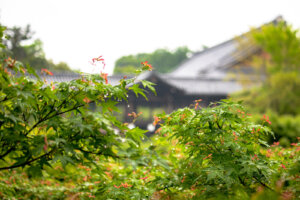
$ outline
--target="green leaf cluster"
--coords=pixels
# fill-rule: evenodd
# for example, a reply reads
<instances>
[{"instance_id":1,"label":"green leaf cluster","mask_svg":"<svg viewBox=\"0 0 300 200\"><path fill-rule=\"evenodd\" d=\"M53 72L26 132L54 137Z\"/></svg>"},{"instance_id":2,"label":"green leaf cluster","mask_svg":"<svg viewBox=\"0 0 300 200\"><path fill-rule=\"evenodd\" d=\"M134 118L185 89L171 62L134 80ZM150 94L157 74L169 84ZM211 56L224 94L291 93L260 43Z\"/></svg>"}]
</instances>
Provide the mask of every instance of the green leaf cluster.
<instances>
[{"instance_id":1,"label":"green leaf cluster","mask_svg":"<svg viewBox=\"0 0 300 200\"><path fill-rule=\"evenodd\" d=\"M132 91L147 98L143 90L138 88L140 86L135 83L135 78L120 80L120 84L114 86L105 83L105 79L100 74L86 75L82 75L81 78L67 82L56 83L56 82L47 83L45 77L39 77L30 66L24 66L19 62L7 57L3 50L0 62L0 154L0 170L4 170L18 168L25 168L29 175L34 176L40 176L43 169L47 166L51 166L55 163L60 163L64 168L69 164L75 164L82 163L87 161L91 162L98 157L120 159L122 158L118 154L129 144L134 143L134 148L138 148L142 136L146 132L137 128L133 129L129 129L126 124L118 121L113 111L118 111L117 104L127 101L128 93ZM143 86L154 90L150 82L144 82ZM94 112L90 109L90 105L98 107L98 112ZM36 76L33 80L29 75ZM123 142L124 140L128 140L128 144Z\"/></svg>"},{"instance_id":2,"label":"green leaf cluster","mask_svg":"<svg viewBox=\"0 0 300 200\"><path fill-rule=\"evenodd\" d=\"M226 196L234 196L237 188L242 188L242 190L249 194L254 192L255 185L261 185L269 188L271 175L275 172L272 169L273 163L264 155L260 151L261 146L268 146L265 140L266 136L272 133L268 127L252 123L242 106L229 100L225 100L206 108L196 109L186 108L177 110L169 115L161 116L164 121L161 127L160 134L166 134L170 140L175 140L184 153L176 166L173 166L178 169L177 177L178 181L171 186L184 189L190 189L191 187L201 192L201 198L205 198L216 197L217 194L222 194ZM170 155L171 160L174 155Z\"/></svg>"}]
</instances>

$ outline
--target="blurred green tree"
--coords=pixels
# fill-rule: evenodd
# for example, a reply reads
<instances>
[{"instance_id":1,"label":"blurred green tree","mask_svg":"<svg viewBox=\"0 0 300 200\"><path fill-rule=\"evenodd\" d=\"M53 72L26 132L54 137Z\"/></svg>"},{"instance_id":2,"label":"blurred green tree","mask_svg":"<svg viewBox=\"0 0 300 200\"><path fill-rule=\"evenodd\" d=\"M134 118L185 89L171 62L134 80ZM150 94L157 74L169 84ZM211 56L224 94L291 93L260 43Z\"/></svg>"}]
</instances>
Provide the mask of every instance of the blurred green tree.
<instances>
[{"instance_id":1,"label":"blurred green tree","mask_svg":"<svg viewBox=\"0 0 300 200\"><path fill-rule=\"evenodd\" d=\"M284 22L281 22L276 25L271 24L262 27L261 29L253 31L251 35L257 45L261 48L264 53L264 56L256 57L251 65L259 69L259 73L264 72L264 78L261 85L249 91L244 91L236 95L240 97L251 107L262 113L272 110L273 111L280 115L287 114L295 115L300 114L300 39L297 35L298 32Z\"/></svg>"},{"instance_id":2,"label":"blurred green tree","mask_svg":"<svg viewBox=\"0 0 300 200\"><path fill-rule=\"evenodd\" d=\"M125 74L132 73L139 67L141 62L146 60L150 62L156 71L160 72L161 73L166 73L171 71L187 58L188 58L188 54L191 53L191 49L190 51L187 47L179 47L174 51L170 51L166 49L158 49L152 53L141 53L136 55L132 55L124 56L118 59L116 62L114 70L114 74Z\"/></svg>"},{"instance_id":3,"label":"blurred green tree","mask_svg":"<svg viewBox=\"0 0 300 200\"><path fill-rule=\"evenodd\" d=\"M260 73L264 73L263 78L260 85L249 90L245 90L231 96L244 100L245 103L252 111L260 113L268 113L272 114L275 123L280 122L289 116L290 116L295 120L291 123L300 125L299 117L300 113L300 39L298 35L298 31L294 29L284 21L275 24L271 24L264 26L260 29L253 30L251 35L250 41L254 41L263 51L263 56L256 57L251 65L257 68ZM272 124L273 130L278 139L282 137L286 141L296 141L296 136L300 136L300 132L298 132L292 136L288 134L289 127L282 127L282 125ZM280 129L275 127L281 127Z\"/></svg>"},{"instance_id":4,"label":"blurred green tree","mask_svg":"<svg viewBox=\"0 0 300 200\"><path fill-rule=\"evenodd\" d=\"M61 62L62 63L55 64L50 60L46 60L45 54L43 50L43 42L39 39L35 39L32 43L34 32L32 32L30 25L25 26L24 28L20 27L16 27L8 28L6 32L7 32L8 38L4 40L4 43L7 47L8 54L15 59L20 61L25 64L29 64L33 68L37 70L41 70L43 68L49 69L53 71L72 71L69 66L65 63Z\"/></svg>"}]
</instances>

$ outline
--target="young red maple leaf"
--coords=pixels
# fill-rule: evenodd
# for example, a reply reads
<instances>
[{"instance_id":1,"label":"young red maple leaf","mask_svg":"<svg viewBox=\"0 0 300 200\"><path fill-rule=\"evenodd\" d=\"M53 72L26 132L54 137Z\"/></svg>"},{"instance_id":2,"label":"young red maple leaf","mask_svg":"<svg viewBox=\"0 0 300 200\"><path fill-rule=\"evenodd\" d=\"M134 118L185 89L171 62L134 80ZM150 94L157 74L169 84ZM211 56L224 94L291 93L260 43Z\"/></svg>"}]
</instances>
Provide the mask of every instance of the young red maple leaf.
<instances>
[{"instance_id":1,"label":"young red maple leaf","mask_svg":"<svg viewBox=\"0 0 300 200\"><path fill-rule=\"evenodd\" d=\"M49 75L53 76L53 73L47 69L42 68L41 70L41 74L47 73L45 74Z\"/></svg>"},{"instance_id":2,"label":"young red maple leaf","mask_svg":"<svg viewBox=\"0 0 300 200\"><path fill-rule=\"evenodd\" d=\"M105 73L101 72L100 76L104 79L106 84L108 84L108 78L107 80L108 73Z\"/></svg>"}]
</instances>

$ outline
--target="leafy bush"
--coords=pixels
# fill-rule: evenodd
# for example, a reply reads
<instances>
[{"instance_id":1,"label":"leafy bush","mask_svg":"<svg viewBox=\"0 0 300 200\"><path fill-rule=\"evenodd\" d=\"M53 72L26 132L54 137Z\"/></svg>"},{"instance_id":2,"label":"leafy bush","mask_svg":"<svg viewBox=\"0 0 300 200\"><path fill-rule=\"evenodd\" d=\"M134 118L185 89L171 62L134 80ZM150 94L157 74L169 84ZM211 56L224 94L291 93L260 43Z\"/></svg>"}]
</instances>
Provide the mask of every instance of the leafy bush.
<instances>
[{"instance_id":1,"label":"leafy bush","mask_svg":"<svg viewBox=\"0 0 300 200\"><path fill-rule=\"evenodd\" d=\"M46 166L42 172L44 177L30 178L19 168L1 172L0 188L0 195L5 199L12 197L17 197L21 199L69 199L181 199L185 198L200 199L291 199L300 197L299 165L300 161L300 137L297 143L293 143L291 148L282 148L276 143L269 148L264 139L271 133L269 127L264 125L271 123L267 116L262 118L262 125L255 124L250 119L251 115L246 113L240 104L225 100L208 108L186 108L175 111L169 115L162 114L155 117L154 123L161 122L161 127L154 136L137 147L135 142L123 143L123 149L118 151L119 159L109 158L105 159L101 156L96 156L94 161L95 165L88 165L88 158L85 163L73 165L67 164L63 169L58 162L50 167Z\"/></svg>"},{"instance_id":2,"label":"leafy bush","mask_svg":"<svg viewBox=\"0 0 300 200\"><path fill-rule=\"evenodd\" d=\"M300 115L293 116L289 115L279 115L274 113L270 115L270 119L272 122L271 128L274 133L276 139L275 141L280 141L280 144L286 147L290 146L291 143L293 143L297 142L297 138L300 137ZM274 142L272 139L270 143Z\"/></svg>"},{"instance_id":3,"label":"leafy bush","mask_svg":"<svg viewBox=\"0 0 300 200\"><path fill-rule=\"evenodd\" d=\"M118 111L116 105L121 101L127 101L128 92L132 91L145 97L144 90L137 84L135 84L135 78L129 79L121 79L119 85L113 86L107 83L107 74L103 73L99 74L83 76L79 79L68 82L56 83L47 83L45 78L37 76L34 70L28 66L24 66L19 62L9 57L2 51L0 62L0 122L1 138L0 143L1 147L0 152L0 170L4 170L28 166L26 169L29 175L36 176L41 175L43 169L53 163L58 162L64 167L69 163L82 163L88 161L92 163L96 156L111 157L119 160L118 152L124 147L124 141L134 144L133 146L137 148L141 138L145 131L138 128L130 129L124 124L116 119L113 115L113 111ZM88 106L92 103L101 108L101 112L92 112ZM151 66L145 62L142 69L137 71L151 70ZM150 82L144 81L142 85L146 88L148 87L153 90ZM41 69L45 76L50 76L53 74L46 69ZM93 58L93 62L104 62L103 58ZM29 75L35 76L35 79L30 78Z\"/></svg>"},{"instance_id":4,"label":"leafy bush","mask_svg":"<svg viewBox=\"0 0 300 200\"><path fill-rule=\"evenodd\" d=\"M274 136L269 136L267 140L269 144L280 141L280 145L282 145L286 147L289 147L291 143L293 143L297 142L297 139L300 135L300 116L298 115L294 116L290 115L279 115L276 113L269 110L266 114L265 116L270 116L269 119L271 123L272 124L266 124L272 131L274 134ZM251 120L255 123L260 123L263 118L264 117L260 114L254 113L256 114L252 114L252 116Z\"/></svg>"},{"instance_id":5,"label":"leafy bush","mask_svg":"<svg viewBox=\"0 0 300 200\"><path fill-rule=\"evenodd\" d=\"M175 139L183 151L183 155L181 159L178 163L178 173L176 173L177 179L175 185L169 185L164 187L175 187L182 190L187 189L195 189L197 198L206 198L215 197L219 194L230 196L236 195L234 189L238 189L242 188L249 193L253 192L253 185L262 185L267 187L270 182L270 177L273 172L272 168L275 163L270 162L264 155L260 153L260 145L268 146L264 139L271 133L268 127L252 123L240 104L224 100L217 105L215 104L208 108L196 109L187 108L178 110L169 115L162 116L163 122L160 133L167 134L169 138Z\"/></svg>"}]
</instances>

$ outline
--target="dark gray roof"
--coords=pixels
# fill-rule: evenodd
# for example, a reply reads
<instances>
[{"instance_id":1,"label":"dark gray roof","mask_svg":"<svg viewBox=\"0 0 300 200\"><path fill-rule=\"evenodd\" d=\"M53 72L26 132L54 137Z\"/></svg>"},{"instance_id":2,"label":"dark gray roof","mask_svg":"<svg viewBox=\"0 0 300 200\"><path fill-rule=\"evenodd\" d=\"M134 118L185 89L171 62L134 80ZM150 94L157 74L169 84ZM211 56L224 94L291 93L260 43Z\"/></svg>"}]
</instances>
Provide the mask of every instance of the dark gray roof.
<instances>
[{"instance_id":1,"label":"dark gray roof","mask_svg":"<svg viewBox=\"0 0 300 200\"><path fill-rule=\"evenodd\" d=\"M189 59L184 62L172 72L169 75L173 77L195 78L198 77L200 78L204 76L207 77L216 77L223 78L226 74L224 70L225 69L229 68L240 61L251 55L259 49L256 46L252 45L245 46L243 49L238 48L239 44L237 40L233 39L223 43L195 54Z\"/></svg>"},{"instance_id":2,"label":"dark gray roof","mask_svg":"<svg viewBox=\"0 0 300 200\"><path fill-rule=\"evenodd\" d=\"M140 74L137 78L137 82L140 80L150 80L150 81L154 80L163 82L168 85L169 85L171 89L172 87L177 89L187 95L227 95L234 92L238 91L242 89L242 85L239 82L231 80L232 81L226 81L222 79L206 78L199 79L198 77L196 78L189 78L173 77L165 74L161 74L151 71L153 72L147 72ZM158 88L160 86L159 84L154 87ZM111 76L112 79L115 76Z\"/></svg>"},{"instance_id":3,"label":"dark gray roof","mask_svg":"<svg viewBox=\"0 0 300 200\"><path fill-rule=\"evenodd\" d=\"M54 76L47 75L43 75L37 74L41 77L40 78L44 80L44 79L48 82L46 83L57 82L68 82L72 80L78 79L82 77L82 75L75 73L69 74L71 73L62 73L60 74L56 73L54 74L52 75ZM33 77L32 75L31 77Z\"/></svg>"},{"instance_id":4,"label":"dark gray roof","mask_svg":"<svg viewBox=\"0 0 300 200\"><path fill-rule=\"evenodd\" d=\"M234 92L238 91L242 89L242 85L239 83L235 81L212 80L207 79L207 80L203 79L191 78L183 79L185 78L168 78L164 80L169 84L175 87L184 91L186 95L227 95Z\"/></svg>"},{"instance_id":5,"label":"dark gray roof","mask_svg":"<svg viewBox=\"0 0 300 200\"><path fill-rule=\"evenodd\" d=\"M249 41L248 37L246 37L247 33L245 33L238 37L239 41L237 38L234 38L225 42L197 53L193 55L190 59L188 59L180 65L172 72L169 75L173 77L196 78L196 77L200 78L204 77L209 78L225 78L227 72L226 70L248 57L259 51L258 47ZM280 21L284 21L283 20L282 16L278 16L272 21L266 24L276 24Z\"/></svg>"}]
</instances>

